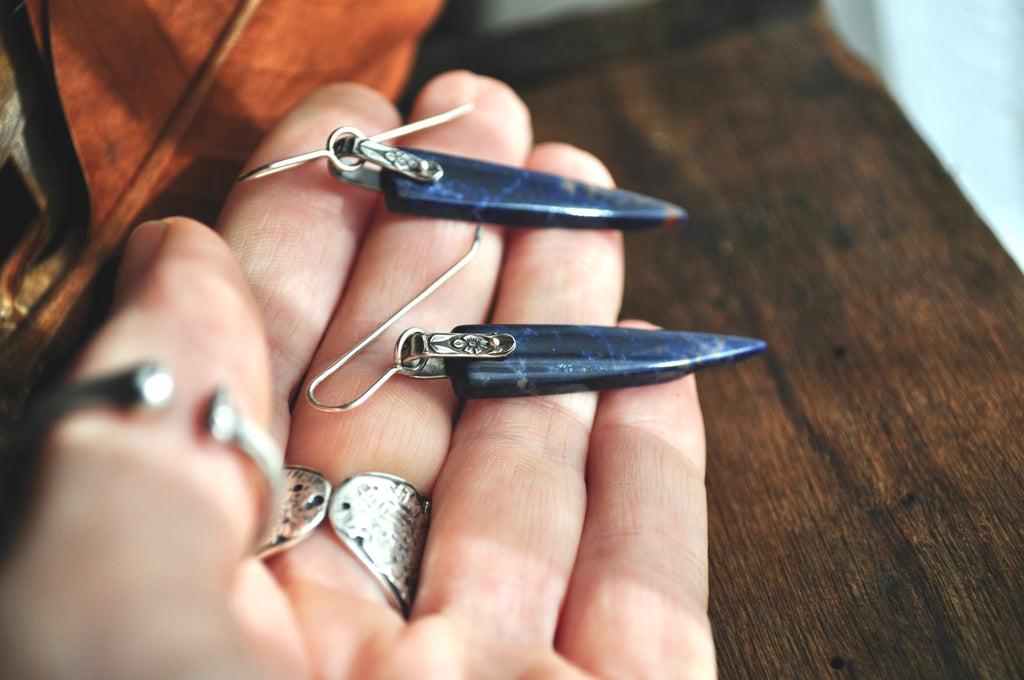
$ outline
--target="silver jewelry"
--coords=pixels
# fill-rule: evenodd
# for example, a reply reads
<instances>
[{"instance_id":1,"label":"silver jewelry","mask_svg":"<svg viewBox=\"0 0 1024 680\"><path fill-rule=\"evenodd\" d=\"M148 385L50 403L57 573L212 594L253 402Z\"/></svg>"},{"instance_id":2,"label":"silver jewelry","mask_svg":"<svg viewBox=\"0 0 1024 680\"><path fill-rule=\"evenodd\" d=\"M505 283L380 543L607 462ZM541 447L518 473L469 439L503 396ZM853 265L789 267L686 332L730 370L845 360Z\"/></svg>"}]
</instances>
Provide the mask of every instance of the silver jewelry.
<instances>
[{"instance_id":1,"label":"silver jewelry","mask_svg":"<svg viewBox=\"0 0 1024 680\"><path fill-rule=\"evenodd\" d=\"M283 482L282 466L283 462L283 453L268 433L243 415L234 404L228 389L222 386L216 390L211 400L207 414L206 423L207 428L214 440L231 445L246 455L257 467L268 491L266 507L266 523L258 536L262 538L273 521L281 502Z\"/></svg>"},{"instance_id":2,"label":"silver jewelry","mask_svg":"<svg viewBox=\"0 0 1024 680\"><path fill-rule=\"evenodd\" d=\"M324 476L312 469L298 466L286 466L284 470L284 489L278 509L277 520L266 537L266 542L256 551L259 557L264 558L291 547L310 535L326 516L331 492L331 486Z\"/></svg>"},{"instance_id":3,"label":"silver jewelry","mask_svg":"<svg viewBox=\"0 0 1024 680\"><path fill-rule=\"evenodd\" d=\"M436 162L426 161L398 148L384 145L380 143L445 123L468 113L475 107L472 103L467 103L452 110L367 137L358 129L351 127L337 128L329 137L326 148L312 151L264 165L242 174L238 179L244 180L267 176L319 159L327 159L331 170L347 180L372 188L379 188L380 182L375 171L360 172L365 162L375 163L413 179L424 181L436 181L444 172Z\"/></svg>"},{"instance_id":4,"label":"silver jewelry","mask_svg":"<svg viewBox=\"0 0 1024 680\"><path fill-rule=\"evenodd\" d=\"M37 473L36 449L40 441L57 420L77 409L102 406L123 409L141 408L155 410L166 408L173 398L174 381L170 371L157 361L148 361L114 372L73 382L59 387L45 395L27 409L24 417L0 445L0 493L6 499L9 511L0 515L0 556L18 530L30 489L35 488L32 479Z\"/></svg>"},{"instance_id":5,"label":"silver jewelry","mask_svg":"<svg viewBox=\"0 0 1024 680\"><path fill-rule=\"evenodd\" d=\"M402 479L388 474L371 472L354 476L338 485L330 502L329 515L333 528L345 546L379 581L390 603L407 618L415 596L420 567L429 527L430 500L421 495L412 484Z\"/></svg>"},{"instance_id":6,"label":"silver jewelry","mask_svg":"<svg viewBox=\"0 0 1024 680\"><path fill-rule=\"evenodd\" d=\"M48 425L70 411L91 406L113 406L121 408L141 407L155 410L164 408L169 405L174 389L174 380L168 369L157 361L149 361L108 374L76 381L63 386L45 396L30 412L35 424Z\"/></svg>"},{"instance_id":7,"label":"silver jewelry","mask_svg":"<svg viewBox=\"0 0 1024 680\"><path fill-rule=\"evenodd\" d=\"M332 404L321 401L316 392L321 383L345 366L349 361L386 331L403 316L434 292L469 263L478 252L482 241L483 226L477 225L473 239L464 255L420 292L395 312L366 337L311 380L306 389L306 399L315 409L325 412L339 412L354 408L362 404L371 396L395 373L404 372L400 360L396 360L397 365L386 372L371 386L355 399L345 403ZM400 341L395 353L400 353L402 342Z\"/></svg>"}]
</instances>

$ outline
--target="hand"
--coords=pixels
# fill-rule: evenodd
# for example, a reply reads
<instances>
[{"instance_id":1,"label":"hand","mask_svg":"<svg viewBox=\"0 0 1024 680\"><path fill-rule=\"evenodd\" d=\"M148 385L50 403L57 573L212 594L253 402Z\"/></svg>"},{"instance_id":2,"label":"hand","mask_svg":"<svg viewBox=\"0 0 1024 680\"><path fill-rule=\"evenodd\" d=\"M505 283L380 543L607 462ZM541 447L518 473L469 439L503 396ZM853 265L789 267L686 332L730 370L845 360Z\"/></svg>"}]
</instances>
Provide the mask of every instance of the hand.
<instances>
[{"instance_id":1,"label":"hand","mask_svg":"<svg viewBox=\"0 0 1024 680\"><path fill-rule=\"evenodd\" d=\"M460 413L448 382L396 378L356 411L331 415L312 410L301 393L306 380L346 351L466 252L474 225L394 215L383 209L374 193L338 183L318 163L234 187L217 226L230 248L202 226L178 217L139 228L128 243L112 318L90 344L74 371L79 378L155 357L173 367L179 390L170 411L152 414L89 410L62 419L47 440L45 473L33 511L1 581L0 641L9 671L35 677L282 677L367 678L712 677L716 671L708 619L703 428L693 379L609 393L468 402ZM406 478L433 499L433 517L414 607L408 623L387 604L379 587L325 525L307 541L264 562L246 556L259 521L260 489L242 455L205 437L197 425L201 406L221 383L234 389L243 410L287 445L287 462L317 469L334 483L360 472L382 471ZM618 233L550 230L500 230L488 226L477 258L397 325L439 331L483 321L614 325L623 281L621 239ZM592 156L563 145L532 146L527 111L506 86L458 72L440 77L424 88L411 114L414 120L472 101L477 106L470 116L401 140L404 144L538 169L597 183L611 180ZM338 85L315 92L288 115L255 153L252 166L321 146L331 130L346 123L370 134L399 124L395 110L376 94L356 85ZM391 360L392 333L323 385L325 395L346 401L374 381Z\"/></svg>"}]
</instances>

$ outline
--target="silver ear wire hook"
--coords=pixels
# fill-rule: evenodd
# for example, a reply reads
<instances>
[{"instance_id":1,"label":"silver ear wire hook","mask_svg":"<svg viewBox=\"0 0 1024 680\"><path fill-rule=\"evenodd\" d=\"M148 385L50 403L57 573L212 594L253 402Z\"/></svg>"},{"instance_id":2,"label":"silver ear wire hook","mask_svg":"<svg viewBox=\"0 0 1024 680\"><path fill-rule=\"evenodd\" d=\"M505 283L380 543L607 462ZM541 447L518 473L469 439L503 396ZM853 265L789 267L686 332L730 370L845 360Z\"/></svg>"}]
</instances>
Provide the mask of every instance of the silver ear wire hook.
<instances>
[{"instance_id":1,"label":"silver ear wire hook","mask_svg":"<svg viewBox=\"0 0 1024 680\"><path fill-rule=\"evenodd\" d=\"M415 179L434 181L440 177L441 169L436 163L425 165L431 163L411 154L380 143L448 122L470 112L475 106L471 103L467 103L446 112L369 136L364 135L359 129L348 126L335 129L329 137L325 148L316 150L266 164L244 173L238 177L239 181L263 177L296 167L315 160L326 159L337 173L352 172L368 160ZM355 158L355 162L347 163L344 158Z\"/></svg>"},{"instance_id":2,"label":"silver ear wire hook","mask_svg":"<svg viewBox=\"0 0 1024 680\"><path fill-rule=\"evenodd\" d=\"M341 404L328 404L317 400L315 392L320 384L350 361L357 354L374 341L404 315L432 293L466 265L475 255L479 249L483 227L478 225L469 249L461 258L418 294L410 300L360 342L311 380L306 390L306 398L313 407L322 412L339 412L354 408L362 404L396 373L403 372L416 372L416 366L411 368L405 365L401 353L406 338L412 333L420 332L413 328L405 332L396 347L396 363L364 392L354 400Z\"/></svg>"}]
</instances>

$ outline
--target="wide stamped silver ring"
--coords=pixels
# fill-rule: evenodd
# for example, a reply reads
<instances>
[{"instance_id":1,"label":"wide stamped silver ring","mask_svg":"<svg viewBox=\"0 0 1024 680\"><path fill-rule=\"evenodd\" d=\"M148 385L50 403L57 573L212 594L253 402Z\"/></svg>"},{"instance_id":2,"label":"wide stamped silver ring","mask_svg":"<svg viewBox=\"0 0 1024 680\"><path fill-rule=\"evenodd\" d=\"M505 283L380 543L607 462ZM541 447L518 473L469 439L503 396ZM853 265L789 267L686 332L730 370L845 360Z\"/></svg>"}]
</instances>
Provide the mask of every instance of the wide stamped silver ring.
<instances>
[{"instance_id":1,"label":"wide stamped silver ring","mask_svg":"<svg viewBox=\"0 0 1024 680\"><path fill-rule=\"evenodd\" d=\"M326 516L332 489L326 478L317 471L301 466L286 466L283 471L283 492L280 497L276 517L264 538L264 542L257 550L258 557L265 558L294 546L312 534Z\"/></svg>"},{"instance_id":2,"label":"wide stamped silver ring","mask_svg":"<svg viewBox=\"0 0 1024 680\"><path fill-rule=\"evenodd\" d=\"M380 583L391 604L407 618L415 596L423 553L429 528L430 514L430 500L420 494L412 484L398 477L382 473L371 472L357 475L346 480L336 487L330 500L329 517L334 530L348 550L359 560Z\"/></svg>"}]
</instances>

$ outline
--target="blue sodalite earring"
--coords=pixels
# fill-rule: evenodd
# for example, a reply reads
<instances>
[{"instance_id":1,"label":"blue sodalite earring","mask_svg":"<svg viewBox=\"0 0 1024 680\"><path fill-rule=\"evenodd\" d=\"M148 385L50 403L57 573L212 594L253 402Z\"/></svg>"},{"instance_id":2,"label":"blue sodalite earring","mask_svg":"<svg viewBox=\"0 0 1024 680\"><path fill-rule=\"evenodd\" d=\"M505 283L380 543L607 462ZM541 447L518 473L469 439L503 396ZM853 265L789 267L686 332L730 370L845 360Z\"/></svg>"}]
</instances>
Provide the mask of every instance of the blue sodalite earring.
<instances>
[{"instance_id":1,"label":"blue sodalite earring","mask_svg":"<svg viewBox=\"0 0 1024 680\"><path fill-rule=\"evenodd\" d=\"M685 219L685 211L676 205L629 191L599 187L559 176L428 151L390 146L382 142L452 120L472 109L470 104L439 115L370 136L353 127L339 127L329 137L325 148L271 163L244 173L238 180L248 180L273 174L317 159L326 159L331 173L341 181L382 192L388 209L396 213L513 226L607 229L630 231L670 226Z\"/></svg>"},{"instance_id":2,"label":"blue sodalite earring","mask_svg":"<svg viewBox=\"0 0 1024 680\"><path fill-rule=\"evenodd\" d=\"M311 405L322 411L344 411L361 404L395 374L417 378L450 378L455 394L461 398L501 398L594 391L640 386L673 380L706 367L735 362L764 351L764 341L734 336L678 331L567 325L477 325L460 326L447 333L429 333L416 329L405 330L396 344L394 365L360 396L344 404L328 404L316 399L315 389L330 372L321 373L306 392Z\"/></svg>"},{"instance_id":3,"label":"blue sodalite earring","mask_svg":"<svg viewBox=\"0 0 1024 680\"><path fill-rule=\"evenodd\" d=\"M314 408L327 412L345 411L361 405L395 374L418 378L449 378L459 398L502 398L623 388L673 380L706 367L733 362L761 353L767 345L761 340L716 334L609 327L554 325L507 325L485 324L459 326L447 333L428 333L415 328L404 331L396 343L394 364L372 385L353 400L343 403L327 403L317 396L320 385L470 261L478 249L482 228L477 227L473 243L465 255L422 291L344 355L314 377L307 386L306 398Z\"/></svg>"}]
</instances>

